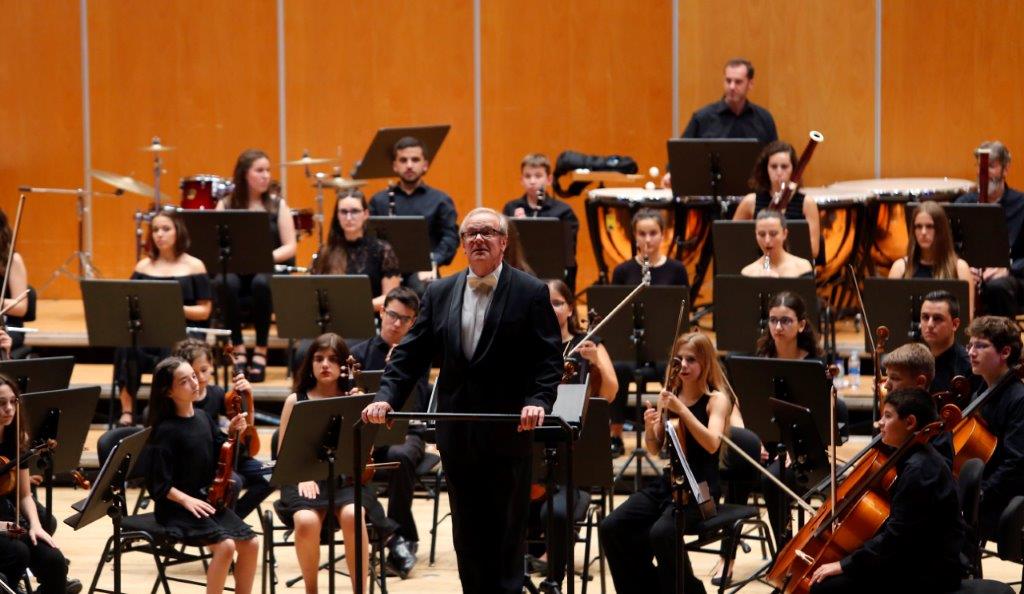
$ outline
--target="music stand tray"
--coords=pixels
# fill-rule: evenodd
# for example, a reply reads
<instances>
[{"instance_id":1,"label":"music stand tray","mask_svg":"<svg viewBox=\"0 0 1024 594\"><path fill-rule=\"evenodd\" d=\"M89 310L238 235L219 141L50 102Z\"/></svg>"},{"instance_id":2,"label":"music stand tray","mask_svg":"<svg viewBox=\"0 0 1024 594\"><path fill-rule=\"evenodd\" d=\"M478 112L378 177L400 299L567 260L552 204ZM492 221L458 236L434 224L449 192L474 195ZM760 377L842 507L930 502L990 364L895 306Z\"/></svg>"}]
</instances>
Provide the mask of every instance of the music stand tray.
<instances>
[{"instance_id":1,"label":"music stand tray","mask_svg":"<svg viewBox=\"0 0 1024 594\"><path fill-rule=\"evenodd\" d=\"M907 278L893 279L873 277L863 279L863 299L867 318L874 327L868 330L873 333L878 326L886 326L890 331L885 350L889 351L909 342L920 342L920 309L924 296L931 291L940 290L950 291L959 301L962 312L966 312L969 302L968 281L948 279L931 279ZM962 344L966 341L966 323L962 323L956 333L956 340ZM871 343L870 336L865 332L865 351L870 353ZM967 319L967 314L962 314L963 319Z\"/></svg>"},{"instance_id":2,"label":"music stand tray","mask_svg":"<svg viewBox=\"0 0 1024 594\"><path fill-rule=\"evenodd\" d=\"M275 307L278 336L284 338L314 338L326 332L334 332L347 339L368 339L375 335L372 300L369 278L364 275L322 275L300 276L274 275L270 280L272 294Z\"/></svg>"},{"instance_id":3,"label":"music stand tray","mask_svg":"<svg viewBox=\"0 0 1024 594\"><path fill-rule=\"evenodd\" d=\"M175 281L130 280L104 280L82 279L80 283L85 312L89 345L115 347L165 347L185 338L185 320L180 285ZM128 328L133 319L140 323L133 342L133 332Z\"/></svg>"},{"instance_id":4,"label":"music stand tray","mask_svg":"<svg viewBox=\"0 0 1024 594\"><path fill-rule=\"evenodd\" d=\"M706 139L674 138L667 141L670 170L672 174L672 190L674 196L715 196L746 195L749 191L747 181L762 147L761 143L752 138L736 139L732 138Z\"/></svg>"},{"instance_id":5,"label":"music stand tray","mask_svg":"<svg viewBox=\"0 0 1024 594\"><path fill-rule=\"evenodd\" d=\"M210 274L221 274L228 272L243 275L274 272L273 247L267 213L247 210L181 210L179 215L189 230L190 242L188 253L202 260Z\"/></svg>"},{"instance_id":6,"label":"music stand tray","mask_svg":"<svg viewBox=\"0 0 1024 594\"><path fill-rule=\"evenodd\" d=\"M23 395L23 403L26 425L30 442L35 443L42 440L51 439L57 440L59 446L51 453L54 473L65 472L78 468L87 433L99 399L100 386L83 387L44 392L36 392Z\"/></svg>"},{"instance_id":7,"label":"music stand tray","mask_svg":"<svg viewBox=\"0 0 1024 594\"><path fill-rule=\"evenodd\" d=\"M828 422L831 379L826 378L824 363L816 360L787 360L745 356L729 356L726 360L726 365L732 385L741 404L741 409L746 426L757 434L765 442L779 442L781 437L777 426L773 421L774 414L769 399L774 398L805 407L813 411L816 431L827 442L829 433Z\"/></svg>"},{"instance_id":8,"label":"music stand tray","mask_svg":"<svg viewBox=\"0 0 1024 594\"><path fill-rule=\"evenodd\" d=\"M569 235L564 221L555 217L537 217L533 218L509 218L510 228L510 242L515 241L524 261L539 279L565 279L565 270L569 261Z\"/></svg>"},{"instance_id":9,"label":"music stand tray","mask_svg":"<svg viewBox=\"0 0 1024 594\"><path fill-rule=\"evenodd\" d=\"M367 233L389 243L394 251L399 263L399 272L408 273L432 269L432 263L430 259L431 249L428 224L426 218L421 216L370 216L368 222Z\"/></svg>"},{"instance_id":10,"label":"music stand tray","mask_svg":"<svg viewBox=\"0 0 1024 594\"><path fill-rule=\"evenodd\" d=\"M68 389L74 364L74 356L62 356L0 361L0 374L10 379L18 386L21 393L50 391Z\"/></svg>"},{"instance_id":11,"label":"music stand tray","mask_svg":"<svg viewBox=\"0 0 1024 594\"><path fill-rule=\"evenodd\" d=\"M689 298L689 286L649 286L635 298L634 303L643 310L644 321L643 326L644 332L639 357L642 362L663 365L667 363L676 331L674 324L663 321L677 319L681 302L688 300L683 320L688 321L690 309ZM631 315L632 308L627 307L604 326L601 332L601 339L613 360L633 361L637 360L635 348L631 339L634 329L634 321ZM588 305L601 313L608 313L633 290L633 286L595 285L587 289Z\"/></svg>"},{"instance_id":12,"label":"music stand tray","mask_svg":"<svg viewBox=\"0 0 1024 594\"><path fill-rule=\"evenodd\" d=\"M763 258L764 254L758 246L755 235L756 221L743 220L739 221L727 220L729 221L714 221L712 228L712 238L714 250L715 273L722 274L739 275L744 267L759 258ZM806 221L787 220L789 252L797 256L814 262L811 252L809 226Z\"/></svg>"},{"instance_id":13,"label":"music stand tray","mask_svg":"<svg viewBox=\"0 0 1024 594\"><path fill-rule=\"evenodd\" d=\"M114 447L102 465L100 471L83 503L73 506L78 512L65 520L65 523L76 531L109 514L112 503L107 498L112 488L123 488L123 484L119 486L111 484L121 475L121 480L130 475L148 439L152 429L147 427L119 441ZM122 475L121 466L127 457L128 463Z\"/></svg>"},{"instance_id":14,"label":"music stand tray","mask_svg":"<svg viewBox=\"0 0 1024 594\"><path fill-rule=\"evenodd\" d=\"M720 274L714 277L715 310L714 321L718 351L753 352L757 338L767 329L768 305L776 294L783 291L790 291L800 295L807 307L808 322L817 328L819 317L819 305L813 278L771 278Z\"/></svg>"},{"instance_id":15,"label":"music stand tray","mask_svg":"<svg viewBox=\"0 0 1024 594\"><path fill-rule=\"evenodd\" d=\"M392 165L393 160L391 153L396 142L400 139L407 136L415 137L422 142L425 159L432 164L451 127L449 124L407 127L387 127L378 129L362 159L356 162L351 175L352 179L369 179L395 177Z\"/></svg>"},{"instance_id":16,"label":"music stand tray","mask_svg":"<svg viewBox=\"0 0 1024 594\"><path fill-rule=\"evenodd\" d=\"M1005 215L1002 207L997 204L955 204L943 203L942 207L950 223L956 253L973 267L1008 267L1010 263L1010 247ZM913 218L919 203L913 202L906 206L908 233L913 235Z\"/></svg>"}]
</instances>

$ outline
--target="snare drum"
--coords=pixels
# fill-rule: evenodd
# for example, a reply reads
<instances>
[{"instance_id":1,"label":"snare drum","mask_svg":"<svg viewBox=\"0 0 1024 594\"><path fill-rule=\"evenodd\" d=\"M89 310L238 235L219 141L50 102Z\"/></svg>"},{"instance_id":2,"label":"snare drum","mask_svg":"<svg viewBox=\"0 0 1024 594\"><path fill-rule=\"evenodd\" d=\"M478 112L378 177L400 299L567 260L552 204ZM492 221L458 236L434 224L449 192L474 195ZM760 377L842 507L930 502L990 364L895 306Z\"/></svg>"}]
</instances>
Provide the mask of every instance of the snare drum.
<instances>
[{"instance_id":1,"label":"snare drum","mask_svg":"<svg viewBox=\"0 0 1024 594\"><path fill-rule=\"evenodd\" d=\"M291 209L291 213L293 220L297 239L301 239L302 237L312 235L315 228L315 217L314 212L310 209Z\"/></svg>"},{"instance_id":2,"label":"snare drum","mask_svg":"<svg viewBox=\"0 0 1024 594\"><path fill-rule=\"evenodd\" d=\"M586 204L586 212L592 247L601 272L610 279L610 270L620 263L633 257L634 240L632 234L631 223L633 215L642 208L650 208L660 211L666 220L666 229L674 230L675 212L676 203L670 189L627 188L602 188L590 190ZM675 239L675 232L664 234L661 252L671 254Z\"/></svg>"},{"instance_id":3,"label":"snare drum","mask_svg":"<svg viewBox=\"0 0 1024 594\"><path fill-rule=\"evenodd\" d=\"M230 180L214 175L198 175L182 178L180 183L181 195L181 207L185 209L215 209L217 202L231 193L234 186Z\"/></svg>"}]
</instances>

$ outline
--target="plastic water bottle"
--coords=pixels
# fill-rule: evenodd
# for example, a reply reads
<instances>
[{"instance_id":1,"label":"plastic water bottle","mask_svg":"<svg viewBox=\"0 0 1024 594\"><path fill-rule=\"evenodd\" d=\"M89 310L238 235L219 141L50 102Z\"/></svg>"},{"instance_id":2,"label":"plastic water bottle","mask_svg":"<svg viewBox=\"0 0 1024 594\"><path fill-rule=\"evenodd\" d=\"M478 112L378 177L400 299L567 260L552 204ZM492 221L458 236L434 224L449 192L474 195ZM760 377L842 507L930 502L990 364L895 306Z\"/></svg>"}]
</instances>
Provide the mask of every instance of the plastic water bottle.
<instances>
[{"instance_id":1,"label":"plastic water bottle","mask_svg":"<svg viewBox=\"0 0 1024 594\"><path fill-rule=\"evenodd\" d=\"M851 353L848 360L847 373L849 376L849 380L852 386L856 386L859 384L861 372L861 364L859 351L855 349Z\"/></svg>"}]
</instances>

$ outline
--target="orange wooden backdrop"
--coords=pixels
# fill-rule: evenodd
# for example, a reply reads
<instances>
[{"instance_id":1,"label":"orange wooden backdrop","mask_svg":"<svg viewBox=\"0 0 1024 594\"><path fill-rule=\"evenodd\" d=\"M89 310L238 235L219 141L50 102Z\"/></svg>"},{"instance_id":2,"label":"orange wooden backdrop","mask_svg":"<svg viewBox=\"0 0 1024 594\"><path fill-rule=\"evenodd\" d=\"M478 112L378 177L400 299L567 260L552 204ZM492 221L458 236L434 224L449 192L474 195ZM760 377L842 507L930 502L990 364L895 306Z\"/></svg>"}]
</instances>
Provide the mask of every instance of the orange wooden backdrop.
<instances>
[{"instance_id":1,"label":"orange wooden backdrop","mask_svg":"<svg viewBox=\"0 0 1024 594\"><path fill-rule=\"evenodd\" d=\"M152 160L139 150L155 134L179 150L166 155L162 191L176 201L179 177L202 173L229 175L235 156L250 145L266 149L276 163L302 154L340 156L346 174L379 127L450 122L452 130L426 181L451 193L461 214L477 204L474 95L473 4L467 0L289 1L285 4L285 155L280 144L277 4L274 0L180 1L160 3L89 2L87 11L92 166L152 181ZM518 163L525 152L542 151L553 157L562 149L633 155L643 168L664 163L664 139L679 132L672 129L672 26L678 27L681 127L694 110L720 96L722 62L738 54L752 59L758 69L752 99L773 111L782 137L802 146L811 128L827 136L806 176L811 185L874 175L875 3L871 0L748 2L728 6L709 0L679 0L679 22L672 23L671 1L489 0L481 2L481 202L497 208L519 192ZM1017 79L1024 63L1016 38L1024 23L1024 6L999 0L932 2L903 0L882 2L882 175L972 176L971 148L983 139L1000 137L1013 149L1024 150L1024 119ZM84 183L79 2L75 0L4 1L0 37L0 125L0 206L12 214L18 184L77 187ZM75 211L72 197L31 197L20 246L38 287L75 247ZM94 198L93 233L97 264L106 277L126 277L134 264L131 213L146 202L128 196ZM312 207L314 195L298 169L288 170L287 195L292 206ZM596 276L585 230L580 239L580 287ZM78 297L74 284L61 279L43 297ZM311 239L300 246L300 263L309 259ZM582 222L582 199L572 201Z\"/></svg>"}]
</instances>

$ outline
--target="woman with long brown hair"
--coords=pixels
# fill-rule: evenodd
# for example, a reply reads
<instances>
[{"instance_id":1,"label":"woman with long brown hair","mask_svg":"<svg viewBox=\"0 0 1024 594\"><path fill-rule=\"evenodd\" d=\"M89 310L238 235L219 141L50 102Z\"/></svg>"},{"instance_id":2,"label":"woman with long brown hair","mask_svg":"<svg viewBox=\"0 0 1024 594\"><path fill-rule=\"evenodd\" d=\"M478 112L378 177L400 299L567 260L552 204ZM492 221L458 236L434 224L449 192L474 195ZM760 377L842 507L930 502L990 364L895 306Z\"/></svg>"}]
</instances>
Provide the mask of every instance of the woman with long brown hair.
<instances>
[{"instance_id":1,"label":"woman with long brown hair","mask_svg":"<svg viewBox=\"0 0 1024 594\"><path fill-rule=\"evenodd\" d=\"M958 257L954 249L952 233L949 221L942 206L934 201L925 201L918 205L913 218L906 256L894 262L889 272L888 278L926 278L964 280L969 284L970 305L968 311L973 313L974 285L974 278L966 261Z\"/></svg>"},{"instance_id":2,"label":"woman with long brown hair","mask_svg":"<svg viewBox=\"0 0 1024 594\"><path fill-rule=\"evenodd\" d=\"M16 304L14 300L28 289L28 278L26 265L21 255L16 250L8 263L9 252L13 238L13 231L9 224L7 216L0 208L0 278L4 275L9 267L10 271L6 293L0 297L0 310L10 307L6 314L6 326L19 327L23 324L22 319L28 312L29 303L27 297ZM12 333L12 348L16 348L24 344L24 333Z\"/></svg>"}]
</instances>

